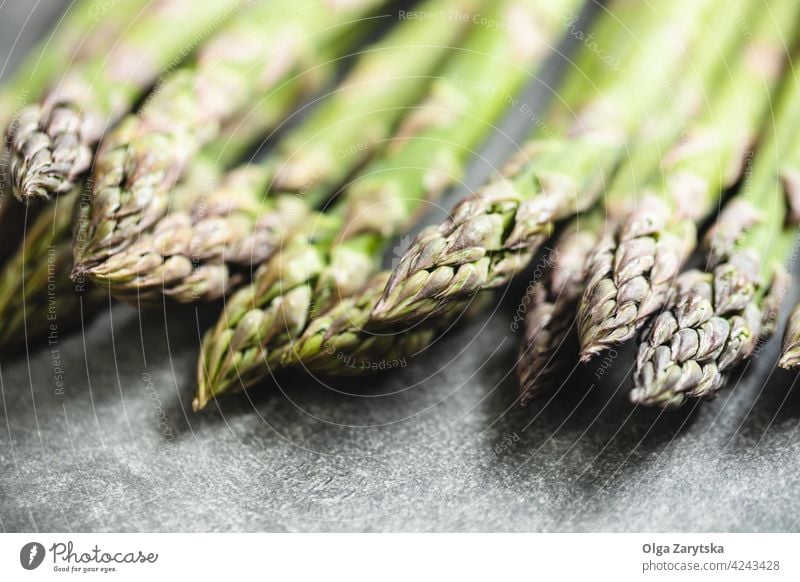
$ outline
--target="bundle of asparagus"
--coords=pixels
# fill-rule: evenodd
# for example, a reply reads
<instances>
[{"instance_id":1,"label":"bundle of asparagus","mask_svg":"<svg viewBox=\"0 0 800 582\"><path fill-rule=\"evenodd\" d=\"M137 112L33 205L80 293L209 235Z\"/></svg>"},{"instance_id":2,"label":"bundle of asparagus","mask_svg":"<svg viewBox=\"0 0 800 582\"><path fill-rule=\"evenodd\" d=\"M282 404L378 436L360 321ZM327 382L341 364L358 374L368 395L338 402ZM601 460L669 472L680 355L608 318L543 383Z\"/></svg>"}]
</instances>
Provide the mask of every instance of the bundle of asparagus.
<instances>
[{"instance_id":1,"label":"bundle of asparagus","mask_svg":"<svg viewBox=\"0 0 800 582\"><path fill-rule=\"evenodd\" d=\"M299 79L307 82L300 87L304 91L319 85L313 74L297 75L307 69L313 70L313 64L328 44L343 38L352 38L357 19L381 4L383 0L358 0L342 3L320 2L316 0L274 0L253 4L202 47L194 65L179 70L167 77L151 96L139 114L128 116L104 139L96 157L92 180L92 192L87 209L80 218L75 250L75 276L82 276L88 269L130 245L140 233L148 229L169 210L169 191L181 178L190 162L203 145L215 138L230 119L241 116L259 97L281 89L288 82Z\"/></svg>"},{"instance_id":2,"label":"bundle of asparagus","mask_svg":"<svg viewBox=\"0 0 800 582\"><path fill-rule=\"evenodd\" d=\"M614 241L608 235L625 214L626 208L635 201L634 195L641 186L657 178L663 180L663 172L656 174L665 150L675 149L681 133L689 136L698 123L697 116L709 94L717 92L717 79L727 67L726 56L743 42L743 33L734 8L727 16L716 16L687 54L693 69L677 81L677 86L664 97L663 103L648 115L631 150L631 155L615 173L604 200L605 212L605 236L600 209L573 219L547 254L549 266L542 281L534 281L522 301L525 310L524 332L517 363L521 404L525 405L554 387L566 377L563 373L579 359L574 322L596 317L596 313L586 308L586 300L580 301L588 285L596 285L606 272L597 257L607 257L609 245Z\"/></svg>"},{"instance_id":3,"label":"bundle of asparagus","mask_svg":"<svg viewBox=\"0 0 800 582\"><path fill-rule=\"evenodd\" d=\"M631 399L634 403L673 408L693 399L713 397L723 384L727 374L752 354L760 337L774 330L777 309L784 289L785 276L782 265L792 246L796 229L785 224L789 215L784 160L797 160L797 132L800 127L800 85L794 74L788 74L783 84L772 128L764 135L751 174L706 237L709 266L707 270L691 270L679 276L671 290L665 311L658 315L646 333L638 352ZM796 166L789 165L789 172L796 172Z\"/></svg>"},{"instance_id":4,"label":"bundle of asparagus","mask_svg":"<svg viewBox=\"0 0 800 582\"><path fill-rule=\"evenodd\" d=\"M518 0L505 0L490 13L495 27L474 26L463 47L442 67L431 88L429 97L404 122L385 154L367 167L328 213L318 216L309 229L287 243L285 249L258 270L253 284L233 295L217 325L206 335L198 368L199 390L193 406L201 409L213 397L239 387L247 387L270 373L292 350L292 340L301 335L314 315L334 308L340 300L359 291L380 265L380 251L407 226L426 203L463 175L471 150L478 146L526 76L528 66L538 61L559 35L558 10L576 6L574 0L564 0L559 6L537 7ZM491 79L491 85L484 85L483 79Z\"/></svg>"},{"instance_id":5,"label":"bundle of asparagus","mask_svg":"<svg viewBox=\"0 0 800 582\"><path fill-rule=\"evenodd\" d=\"M141 236L131 245L85 270L86 276L120 298L134 298L138 301L164 296L181 303L217 299L231 288L233 269L246 270L267 260L287 234L304 223L315 206L333 196L339 184L385 143L403 113L423 96L435 69L459 38L479 3L474 0L434 0L421 7L433 13L461 10L466 18L446 27L432 18L401 23L383 39L364 50L350 73L309 117L280 140L275 151L262 162L244 165L232 171L214 193L196 197L183 209L173 203L173 211L158 222L151 233Z\"/></svg>"},{"instance_id":6,"label":"bundle of asparagus","mask_svg":"<svg viewBox=\"0 0 800 582\"><path fill-rule=\"evenodd\" d=\"M611 68L595 86L601 94L585 103L568 103L579 115L570 126L564 123L569 114L557 111L524 148L512 171L459 204L441 225L423 230L398 264L373 315L375 322L416 321L426 318L451 301L471 296L482 290L503 285L527 263L551 231L555 221L562 220L591 205L600 193L604 183L625 153L627 139L640 123L645 111L655 103L662 91L663 80L676 72L683 60L683 48L697 33L697 24L710 2L695 2L690 6L673 2L658 15L646 3L631 6L632 19L644 39L641 48L628 51L620 67ZM575 81L576 88L566 87L566 96L591 94L592 83L578 77Z\"/></svg>"},{"instance_id":7,"label":"bundle of asparagus","mask_svg":"<svg viewBox=\"0 0 800 582\"><path fill-rule=\"evenodd\" d=\"M636 201L636 208L622 219L616 232L610 231L591 259L587 270L591 275L580 306L579 323L583 360L587 360L611 346L631 338L650 316L663 306L670 286L694 247L697 226L716 206L720 193L738 181L770 101L771 90L777 82L785 59L783 43L792 39L798 14L798 4L792 0L772 4L773 14L760 9L753 29L743 45L734 52L742 55L731 64L730 76L720 80L710 107L703 119L689 128L682 140L663 156L661 173L655 181L645 186L643 199ZM621 198L630 197L629 193L621 192Z\"/></svg>"},{"instance_id":8,"label":"bundle of asparagus","mask_svg":"<svg viewBox=\"0 0 800 582\"><path fill-rule=\"evenodd\" d=\"M304 335L295 342L292 349L284 348L284 355L277 355L269 360L273 369L281 365L300 365L313 371L329 374L341 374L350 373L357 369L370 369L369 363L391 361L409 357L427 345L444 330L453 325L463 308L474 306L470 295L447 305L435 318L427 319L408 330L404 329L402 323L382 322L376 323L375 319L368 317L369 311L376 306L380 294L376 287L386 281L386 274L374 278L360 294L350 300L344 300L314 321ZM614 74L614 70L604 66L596 66L596 55L588 49L577 58L581 66L566 81L565 85L573 90L574 99L581 99L581 92L574 89L586 73L590 72L594 79L608 78ZM608 22L598 30L598 38L616 38L616 46L622 50L632 50L611 33L617 31ZM518 161L512 160L509 171L515 171ZM632 22L624 22L622 26L630 26ZM355 360L363 365L353 366Z\"/></svg>"},{"instance_id":9,"label":"bundle of asparagus","mask_svg":"<svg viewBox=\"0 0 800 582\"><path fill-rule=\"evenodd\" d=\"M20 237L22 241L0 273L0 314L4 314L0 328L0 344L9 344L24 335L30 341L45 332L48 326L45 313L58 313L59 326L62 331L80 320L79 315L90 315L99 302L94 300L99 294L86 288L86 277L78 276L72 284L68 279L73 266L72 239L73 206L79 206L78 211L86 209L85 199L91 188L75 188L60 201L51 201ZM290 79L269 97L231 117L219 129L218 136L204 148L201 160L187 164L186 176L174 189L176 202L182 203L208 192L219 180L219 172L236 161L272 128L289 116L297 106L296 99L307 86L303 79ZM134 39L147 33L154 25L149 19L129 23L128 32ZM334 72L333 61L327 60L317 67L317 79ZM347 47L334 43L330 50L331 54L340 54ZM84 290L90 294L81 309L75 309Z\"/></svg>"},{"instance_id":10,"label":"bundle of asparagus","mask_svg":"<svg viewBox=\"0 0 800 582\"><path fill-rule=\"evenodd\" d=\"M546 257L550 267L524 298L527 310L518 366L522 404L543 393L579 355L585 360L646 327L635 364L633 403L671 408L716 394L733 367L753 354L758 340L773 333L786 285L785 260L800 211L799 81L786 73L773 128L761 129L800 15L796 0L774 0L766 11L743 0L652 4L611 0L559 90L557 101L529 140L488 185L459 204L445 223L423 230L392 272L380 272L383 254L442 192L463 177L470 159L532 70L573 22L580 0L424 0L409 21L399 23L359 55L347 76L259 162L234 166L254 142L287 119L310 94L335 74L338 62L363 34L365 20L387 0L223 1L191 8L181 0L129 1L98 20L95 3L76 5L39 59L29 61L0 96L0 123L8 126L9 175L2 178L23 201L50 200L34 207L0 198L0 255L13 253L0 272L0 346L4 349L45 334L55 335L93 311L109 295L135 304L208 301L232 294L201 347L195 410L227 392L250 386L275 371L293 366L332 376L389 368L414 356L521 271L560 222L570 220ZM744 175L744 184L702 240L708 267L677 275L696 245L697 230L728 189ZM800 366L800 305L789 320L780 366ZM751 173L747 173L749 151L759 134L762 141ZM604 204L593 207L609 182Z\"/></svg>"}]
</instances>

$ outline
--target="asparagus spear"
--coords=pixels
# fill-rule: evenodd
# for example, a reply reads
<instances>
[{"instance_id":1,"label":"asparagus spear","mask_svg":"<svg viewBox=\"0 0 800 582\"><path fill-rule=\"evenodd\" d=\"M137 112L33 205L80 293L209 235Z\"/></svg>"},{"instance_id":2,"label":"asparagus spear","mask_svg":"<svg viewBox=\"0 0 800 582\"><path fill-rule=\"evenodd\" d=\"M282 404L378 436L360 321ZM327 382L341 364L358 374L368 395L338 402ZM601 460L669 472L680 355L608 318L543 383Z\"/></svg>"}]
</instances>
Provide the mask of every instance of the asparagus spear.
<instances>
[{"instance_id":1,"label":"asparagus spear","mask_svg":"<svg viewBox=\"0 0 800 582\"><path fill-rule=\"evenodd\" d=\"M709 2L696 2L689 6L672 2L662 13L654 14L651 6L641 3L631 8L633 20L644 23L636 28L644 39L643 47L630 37L627 51L630 61L620 70L610 67L603 70L606 77L595 81L601 96L580 107L577 122L570 128L561 130L559 121L569 113L555 113L549 126L537 129L537 134L500 179L491 182L475 195L460 203L442 224L423 230L398 265L373 315L376 322L417 321L434 313L449 301L504 284L527 262L552 229L554 221L561 220L591 205L602 190L603 182L625 153L626 139L661 93L664 79L672 74L682 62L682 46L695 35L698 19ZM569 75L581 82L580 70ZM626 35L624 21L618 24Z\"/></svg>"},{"instance_id":2,"label":"asparagus spear","mask_svg":"<svg viewBox=\"0 0 800 582\"><path fill-rule=\"evenodd\" d=\"M24 238L9 261L0 271L0 346L18 347L26 339L30 342L44 335L53 336L65 331L98 310L105 292L100 288L89 286L83 277L70 282L69 274L72 268L72 206L81 205L86 189L76 188L71 192L43 205L40 213L24 233ZM269 100L227 125L219 138L205 147L199 159L193 162L186 176L176 188L173 196L178 204L196 198L199 193L211 191L221 178L221 171L235 161L277 122L290 113L294 103L284 103L281 110L279 100Z\"/></svg>"},{"instance_id":3,"label":"asparagus spear","mask_svg":"<svg viewBox=\"0 0 800 582\"><path fill-rule=\"evenodd\" d=\"M713 210L722 191L733 185L741 175L750 149L753 144L784 61L783 44L793 34L799 5L793 0L773 2L771 14L759 9L760 16L750 36L733 49L742 56L735 59L731 76L722 80L723 88L717 89L706 114L691 124L683 139L664 156L661 174L644 188L644 197L622 221L617 231L610 233L592 257L587 271L591 276L582 300L578 319L581 341L581 358L586 361L613 345L630 339L649 317L663 306L670 286L695 245L697 225ZM731 15L729 28L735 29L741 25Z\"/></svg>"},{"instance_id":4,"label":"asparagus spear","mask_svg":"<svg viewBox=\"0 0 800 582\"><path fill-rule=\"evenodd\" d=\"M556 11L561 7L574 4L573 0L541 10L518 0L504 0L492 14L493 20L504 26L474 27L463 48L446 64L430 88L430 97L406 119L385 155L368 166L329 214L320 215L304 235L291 238L284 250L259 269L253 284L234 294L217 324L206 336L198 366L198 392L194 404L195 410L204 407L210 399L240 386L246 387L267 376L274 361L308 325L309 319L363 288L369 276L378 270L381 252L394 236L408 226L427 201L435 197L464 173L472 149L478 146L526 76L526 66L541 58L557 35ZM541 36L530 38L534 30Z\"/></svg>"},{"instance_id":5,"label":"asparagus spear","mask_svg":"<svg viewBox=\"0 0 800 582\"><path fill-rule=\"evenodd\" d=\"M678 277L664 311L655 319L645 334L637 356L631 399L634 403L672 408L682 405L689 399L712 398L723 384L729 371L751 355L765 327L770 331L775 313L774 308L782 292L780 283L784 278L781 264L792 247L794 229L786 226L788 211L786 184L783 173L784 159L797 159L798 144L796 138L800 125L800 84L794 74L788 74L783 84L773 126L764 138L753 167L751 179L746 181L735 199L740 206L749 205L751 215L760 209L758 222L747 228L738 216L732 223L723 223L733 215L723 213L713 237L707 244L710 266L705 270L690 270ZM744 228L731 237L732 227ZM789 165L790 173L797 167Z\"/></svg>"},{"instance_id":6,"label":"asparagus spear","mask_svg":"<svg viewBox=\"0 0 800 582\"><path fill-rule=\"evenodd\" d=\"M464 21L444 27L433 18L403 23L361 54L353 70L314 113L279 142L276 152L261 164L249 164L233 171L216 193L199 199L190 208L171 213L157 224L152 235L146 235L109 259L88 268L87 274L93 281L110 287L116 296L164 295L178 302L217 299L225 289L217 283L229 280L231 268L258 265L267 260L285 235L306 220L313 207L333 194L338 185L389 137L402 113L422 97L433 72L465 28ZM446 13L459 7L468 18L478 4L473 0L435 0L424 5L433 13ZM279 186L278 194L266 198L264 192Z\"/></svg>"},{"instance_id":7,"label":"asparagus spear","mask_svg":"<svg viewBox=\"0 0 800 582\"><path fill-rule=\"evenodd\" d=\"M526 308L523 339L521 343L517 364L517 373L519 381L520 403L524 406L564 379L563 373L577 358L578 346L574 326L577 314L578 303L584 288L584 275L587 259L599 240L601 223L599 213L593 211L588 217L576 216L559 236L552 252L548 253L550 268L543 281L533 283L522 302Z\"/></svg>"},{"instance_id":8,"label":"asparagus spear","mask_svg":"<svg viewBox=\"0 0 800 582\"><path fill-rule=\"evenodd\" d=\"M383 0L355 0L351 2L320 2L316 0L274 0L256 4L236 18L201 49L195 65L178 70L167 78L152 95L139 114L127 117L104 140L98 151L93 174L93 192L90 211L80 228L85 234L83 243L75 246L76 276L132 243L138 234L149 228L169 210L169 190L180 178L187 163L203 145L213 139L227 119L237 116L261 95L265 95L296 79L298 72L310 69L311 73L301 75L311 89L317 85L312 67L306 67L328 43L353 30L356 19L381 4Z\"/></svg>"},{"instance_id":9,"label":"asparagus spear","mask_svg":"<svg viewBox=\"0 0 800 582\"><path fill-rule=\"evenodd\" d=\"M16 125L9 127L13 119L17 117L25 105L39 100L49 85L53 84L64 69L90 59L97 52L106 49L146 4L145 0L133 0L113 6L113 18L103 18L102 7L93 0L82 0L75 3L57 24L51 34L28 54L9 81L0 88L0 128L9 128L10 133L17 133ZM0 247L0 263L16 248L25 226L25 219L34 213L26 208L13 197L7 173L10 162L10 153L7 140L0 155Z\"/></svg>"},{"instance_id":10,"label":"asparagus spear","mask_svg":"<svg viewBox=\"0 0 800 582\"><path fill-rule=\"evenodd\" d=\"M17 119L17 130L9 139L12 152L11 173L15 196L24 201L40 201L71 191L91 165L94 148L107 128L128 111L153 83L161 71L185 57L189 48L238 8L239 0L221 0L199 6L187 0L154 0L154 4L142 13L139 19L128 27L110 49L72 67L47 94L41 102L25 108Z\"/></svg>"}]
</instances>

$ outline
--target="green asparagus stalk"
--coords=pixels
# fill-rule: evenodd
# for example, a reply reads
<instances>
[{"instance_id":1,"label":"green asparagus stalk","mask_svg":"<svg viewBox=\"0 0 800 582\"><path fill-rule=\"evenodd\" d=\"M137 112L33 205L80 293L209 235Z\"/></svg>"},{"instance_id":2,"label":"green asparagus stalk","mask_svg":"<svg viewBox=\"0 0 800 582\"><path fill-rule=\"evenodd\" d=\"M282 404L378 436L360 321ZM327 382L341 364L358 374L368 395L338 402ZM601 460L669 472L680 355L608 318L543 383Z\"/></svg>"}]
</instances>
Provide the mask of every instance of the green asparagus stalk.
<instances>
[{"instance_id":1,"label":"green asparagus stalk","mask_svg":"<svg viewBox=\"0 0 800 582\"><path fill-rule=\"evenodd\" d=\"M40 100L48 87L54 84L65 69L86 61L99 51L104 50L114 42L122 30L146 5L145 0L132 0L113 7L112 17L106 18L102 6L93 0L81 0L74 4L55 26L52 32L27 55L10 80L0 88L0 128L12 135L17 131L16 125L8 127L28 103ZM25 226L26 217L36 214L14 199L7 174L10 163L10 149L7 137L0 158L0 243L0 263L17 247Z\"/></svg>"},{"instance_id":2,"label":"green asparagus stalk","mask_svg":"<svg viewBox=\"0 0 800 582\"><path fill-rule=\"evenodd\" d=\"M107 291L89 284L83 277L71 282L69 277L72 266L72 240L73 206L83 206L81 197L86 194L86 189L77 189L42 206L39 214L24 233L24 238L9 261L0 271L0 347L19 347L26 338L30 342L46 335L51 339L98 311ZM270 100L228 124L219 138L205 147L199 159L195 161L173 194L176 204L186 204L203 193L213 191L221 178L221 171L236 161L277 122L285 118L295 105L287 102L281 110L276 100Z\"/></svg>"},{"instance_id":3,"label":"green asparagus stalk","mask_svg":"<svg viewBox=\"0 0 800 582\"><path fill-rule=\"evenodd\" d=\"M800 128L800 84L794 74L788 74L783 84L773 127L765 134L750 177L735 198L737 204L759 209L759 220L730 237L732 224L718 224L707 244L710 266L707 270L690 270L678 277L664 311L655 319L645 334L637 356L631 399L634 403L672 408L680 406L688 400L714 397L733 367L750 357L764 331L774 329L775 308L783 291L781 283L784 279L782 264L792 246L795 229L786 225L788 210L786 183L783 172L784 159L796 160L798 150L797 133ZM738 216L733 223L741 228L744 224ZM723 213L719 220L724 222L730 216ZM790 173L797 166L789 165Z\"/></svg>"},{"instance_id":4,"label":"green asparagus stalk","mask_svg":"<svg viewBox=\"0 0 800 582\"><path fill-rule=\"evenodd\" d=\"M528 343L524 343L518 366L521 383L521 400L525 404L552 386L552 381L570 359L556 352L560 346L569 348L571 339L577 359L577 339L571 331L584 281L582 275L586 257L593 247L599 234L599 216L595 213L575 220L564 232L555 248L547 257L555 263L543 286L536 285L532 292L526 319ZM456 320L459 309L450 304L442 314L417 326L411 334L377 333L363 314L375 300L365 293L314 321L295 347L296 355L284 354L284 365L301 365L317 373L335 374L372 369L390 368L424 347ZM619 171L610 188L611 196L617 191L631 192L631 186L640 183L655 171L660 147L676 136L675 131L655 130L651 123L643 130L626 171ZM660 124L675 123L670 115L656 116Z\"/></svg>"},{"instance_id":5,"label":"green asparagus stalk","mask_svg":"<svg viewBox=\"0 0 800 582\"><path fill-rule=\"evenodd\" d=\"M384 143L405 111L422 97L433 73L466 27L464 20L444 27L433 18L403 23L362 53L352 71L314 113L279 142L275 153L259 164L249 164L233 171L216 193L200 199L190 208L170 213L156 225L152 236L146 235L106 260L88 268L86 273L90 279L109 288L117 296L151 294L162 294L178 302L216 299L224 289L209 283L229 279L230 269L245 268L265 262L280 244L285 235L303 223L316 205L333 195L338 185ZM434 13L461 9L467 22L478 4L475 0L434 0L424 5ZM279 189L271 197L264 194L278 185Z\"/></svg>"},{"instance_id":6,"label":"green asparagus stalk","mask_svg":"<svg viewBox=\"0 0 800 582\"><path fill-rule=\"evenodd\" d=\"M15 195L22 201L40 201L71 191L91 165L95 146L109 127L130 109L155 81L159 73L187 55L190 48L238 8L240 0L224 0L198 5L187 0L154 0L154 4L140 14L138 19L123 31L119 39L107 50L96 53L94 57L73 66L48 92L42 101L23 110L16 121L17 131L9 139L12 152L11 174Z\"/></svg>"},{"instance_id":7,"label":"green asparagus stalk","mask_svg":"<svg viewBox=\"0 0 800 582\"><path fill-rule=\"evenodd\" d=\"M722 88L715 88L711 104L704 116L691 123L682 140L668 151L662 161L662 173L644 188L644 196L621 222L619 230L609 233L592 257L587 272L591 274L580 306L579 323L583 360L587 360L611 346L630 339L649 317L663 307L669 289L682 266L695 246L697 225L714 209L721 193L739 180L785 60L784 45L793 36L799 5L793 0L774 2L770 14L759 7L756 24L748 37L740 39L729 53L739 53L729 77L721 80ZM741 26L733 9L726 28L739 31Z\"/></svg>"},{"instance_id":8,"label":"green asparagus stalk","mask_svg":"<svg viewBox=\"0 0 800 582\"><path fill-rule=\"evenodd\" d=\"M524 406L534 399L544 394L564 379L566 370L578 360L578 342L574 324L577 316L578 303L584 288L586 262L599 240L602 223L599 212L591 212L587 217L582 215L573 219L559 236L552 251L547 253L549 270L542 281L536 281L530 286L521 304L525 307L524 332L517 362L517 374L519 382L520 403Z\"/></svg>"},{"instance_id":9,"label":"green asparagus stalk","mask_svg":"<svg viewBox=\"0 0 800 582\"><path fill-rule=\"evenodd\" d=\"M308 231L290 239L285 249L258 270L253 284L234 294L217 324L206 336L198 366L198 391L194 404L195 410L203 407L212 399L235 388L248 386L269 375L271 365L279 363L291 343L308 325L309 319L359 291L380 267L381 251L412 222L423 206L462 176L472 150L480 144L524 80L528 66L541 59L558 34L557 9L576 4L573 0L541 10L518 0L504 0L491 15L498 26L475 26L462 49L447 62L431 87L429 97L405 121L385 155L368 166L329 213L321 215ZM537 31L539 37L531 38L531 31Z\"/></svg>"},{"instance_id":10,"label":"green asparagus stalk","mask_svg":"<svg viewBox=\"0 0 800 582\"><path fill-rule=\"evenodd\" d=\"M273 0L258 3L236 17L200 50L196 64L179 70L165 79L138 114L127 117L103 141L95 161L91 207L87 219L79 226L85 240L75 246L76 276L132 243L138 234L148 229L169 210L169 190L179 181L187 162L193 158L202 146L215 138L221 125L247 108L261 96L266 96L299 78L308 81L307 91L318 85L312 64L328 44L353 33L359 19L384 0L355 0L351 2L320 2L316 0Z\"/></svg>"},{"instance_id":11,"label":"green asparagus stalk","mask_svg":"<svg viewBox=\"0 0 800 582\"><path fill-rule=\"evenodd\" d=\"M554 221L562 220L590 206L601 192L604 182L625 154L627 139L663 92L664 79L672 76L682 63L685 47L696 35L700 18L709 2L695 2L689 6L674 2L657 14L646 3L638 3L630 9L633 21L637 22L637 39L632 38L623 18L618 24L622 34L627 35L629 61L620 69L609 67L603 69L605 78L592 80L599 96L578 107L578 119L566 130L560 129L567 114L562 111L551 116L553 129L545 124L502 176L459 204L442 224L423 230L398 265L373 315L375 322L418 321L433 314L447 302L504 284L527 263L552 230ZM570 84L586 84L580 71L573 71L566 83L565 95L582 94L569 89ZM644 39L641 47L638 38Z\"/></svg>"}]
</instances>

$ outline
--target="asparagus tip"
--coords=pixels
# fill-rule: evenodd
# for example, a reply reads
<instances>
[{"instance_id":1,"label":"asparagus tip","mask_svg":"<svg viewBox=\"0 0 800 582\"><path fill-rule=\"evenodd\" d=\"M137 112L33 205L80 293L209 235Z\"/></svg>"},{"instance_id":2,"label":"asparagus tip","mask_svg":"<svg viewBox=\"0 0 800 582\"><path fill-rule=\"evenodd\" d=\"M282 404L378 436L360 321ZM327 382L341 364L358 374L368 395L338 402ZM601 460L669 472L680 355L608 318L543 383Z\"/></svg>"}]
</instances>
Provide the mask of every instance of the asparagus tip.
<instances>
[{"instance_id":1,"label":"asparagus tip","mask_svg":"<svg viewBox=\"0 0 800 582\"><path fill-rule=\"evenodd\" d=\"M89 274L90 269L82 263L76 263L70 272L70 277L72 281L76 281L85 277Z\"/></svg>"},{"instance_id":2,"label":"asparagus tip","mask_svg":"<svg viewBox=\"0 0 800 582\"><path fill-rule=\"evenodd\" d=\"M791 370L799 366L800 366L800 353L797 349L785 352L781 356L778 361L778 366L782 368L787 370Z\"/></svg>"},{"instance_id":3,"label":"asparagus tip","mask_svg":"<svg viewBox=\"0 0 800 582\"><path fill-rule=\"evenodd\" d=\"M201 399L198 395L192 400L192 408L193 412L198 412L203 409L204 409L208 402L208 399L206 398Z\"/></svg>"},{"instance_id":4,"label":"asparagus tip","mask_svg":"<svg viewBox=\"0 0 800 582\"><path fill-rule=\"evenodd\" d=\"M30 106L23 110L15 122L16 126L10 144L12 159L10 171L15 196L22 202L46 201L72 190L80 176L89 169L93 158L92 149L86 144L95 142L100 132L89 115L83 114L68 101L59 102L46 106Z\"/></svg>"}]
</instances>

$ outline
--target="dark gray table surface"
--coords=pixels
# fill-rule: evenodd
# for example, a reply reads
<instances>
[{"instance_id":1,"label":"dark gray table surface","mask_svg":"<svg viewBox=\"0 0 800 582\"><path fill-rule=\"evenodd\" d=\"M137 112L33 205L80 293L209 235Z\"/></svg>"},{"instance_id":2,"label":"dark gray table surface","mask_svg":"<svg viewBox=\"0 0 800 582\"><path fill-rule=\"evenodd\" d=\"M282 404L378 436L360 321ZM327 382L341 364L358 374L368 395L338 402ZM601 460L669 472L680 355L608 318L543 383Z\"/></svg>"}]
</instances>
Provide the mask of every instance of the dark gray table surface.
<instances>
[{"instance_id":1,"label":"dark gray table surface","mask_svg":"<svg viewBox=\"0 0 800 582\"><path fill-rule=\"evenodd\" d=\"M50 347L32 347L28 353L0 356L0 391L3 428L0 432L0 529L7 531L708 531L797 531L800 512L800 394L794 387L796 376L774 368L777 342L772 340L718 400L669 414L630 406L626 397L632 350L622 350L601 382L594 382L598 363L576 369L556 396L523 410L516 405L514 367L519 336L510 327L525 281L503 290L499 308L447 336L406 368L382 375L328 386L302 374L283 376L247 394L227 398L200 415L190 411L200 330L214 320L214 308L141 312L118 304L57 344L67 386L62 396L57 394ZM0 1L0 61L10 68L56 16L62 2ZM468 186L477 186L530 125L519 112L512 114L471 171ZM541 102L541 85L527 92L529 103ZM464 192L453 192L445 207Z\"/></svg>"}]
</instances>

